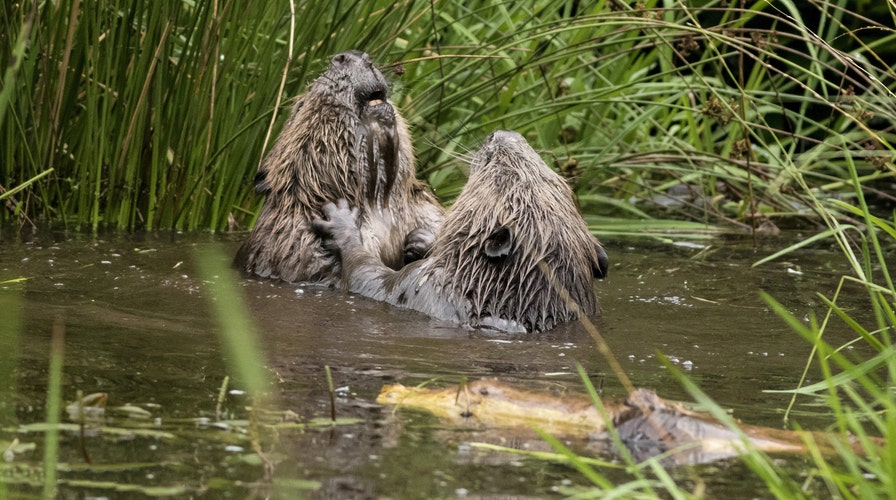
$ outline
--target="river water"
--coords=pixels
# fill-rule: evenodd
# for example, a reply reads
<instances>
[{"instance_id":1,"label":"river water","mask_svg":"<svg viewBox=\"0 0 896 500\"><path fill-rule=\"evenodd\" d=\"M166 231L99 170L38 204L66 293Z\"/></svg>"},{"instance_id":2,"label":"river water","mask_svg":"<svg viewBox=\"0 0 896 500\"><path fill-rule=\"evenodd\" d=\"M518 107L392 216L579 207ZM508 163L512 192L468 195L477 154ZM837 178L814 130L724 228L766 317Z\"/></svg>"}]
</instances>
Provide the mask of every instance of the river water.
<instances>
[{"instance_id":1,"label":"river water","mask_svg":"<svg viewBox=\"0 0 896 500\"><path fill-rule=\"evenodd\" d=\"M527 387L563 386L574 392L583 390L574 366L579 362L608 398L625 398L625 391L580 324L565 325L542 335L514 335L465 330L337 290L240 278L240 289L259 335L273 396L266 404L274 420L310 422L331 416L325 366L330 367L336 391L336 415L348 423L304 428L286 425L275 431L246 424L249 402L232 379L219 406L219 392L230 371L210 308L207 284L196 275L197 250L213 247L233 256L243 236L179 234L89 236L48 230L26 238L6 230L0 243L0 320L9 324L20 310L19 340L6 347L4 372L12 372L12 383L0 388L0 449L18 438L20 448L6 455L0 478L9 493L39 493L42 483L43 429L35 425L45 421L50 338L54 323L64 326L63 400L69 404L81 393L106 392L108 399L105 419L81 432L67 428L61 434L58 473L61 498L125 498L135 494L184 496L307 496L333 498L440 498L515 495L529 498L548 497L589 482L571 468L559 464L471 447L470 441L551 450L536 437L525 433L451 427L424 412L386 408L374 403L381 386L391 383L449 385L486 376ZM838 252L820 245L755 268L752 263L800 238L801 234L765 240L717 239L699 243L646 240L604 240L612 263L609 278L594 284L603 311L595 323L634 385L650 388L669 400L691 399L657 357L661 352L734 416L747 423L780 428L789 395L765 391L796 388L811 347L770 311L758 295L766 290L800 318L825 312L817 293L831 296L845 268ZM746 466L734 460L672 471L686 483L699 476L713 496L763 496ZM815 400L798 399L794 419L805 428L821 430L831 422ZM836 346L852 338L844 325L833 325L827 340ZM585 442L569 442L577 450L613 460L613 454ZM253 438L275 466L269 475L252 450ZM800 475L802 457L782 457ZM127 404L143 411L112 410ZM607 475L623 480L626 475L608 470Z\"/></svg>"}]
</instances>

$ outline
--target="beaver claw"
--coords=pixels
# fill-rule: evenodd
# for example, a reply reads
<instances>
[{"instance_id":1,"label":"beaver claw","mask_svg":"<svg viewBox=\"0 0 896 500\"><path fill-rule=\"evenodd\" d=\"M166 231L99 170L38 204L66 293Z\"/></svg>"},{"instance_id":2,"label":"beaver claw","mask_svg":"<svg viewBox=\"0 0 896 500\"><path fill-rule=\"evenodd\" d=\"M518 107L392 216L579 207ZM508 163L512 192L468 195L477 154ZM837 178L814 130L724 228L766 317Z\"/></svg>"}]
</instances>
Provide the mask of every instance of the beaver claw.
<instances>
[{"instance_id":1,"label":"beaver claw","mask_svg":"<svg viewBox=\"0 0 896 500\"><path fill-rule=\"evenodd\" d=\"M359 211L357 207L351 208L346 200L341 199L334 203L327 203L321 209L325 218L315 218L311 223L312 227L326 240L331 240L338 247L343 247L347 241L354 239L360 240L360 234L358 224L358 217Z\"/></svg>"}]
</instances>

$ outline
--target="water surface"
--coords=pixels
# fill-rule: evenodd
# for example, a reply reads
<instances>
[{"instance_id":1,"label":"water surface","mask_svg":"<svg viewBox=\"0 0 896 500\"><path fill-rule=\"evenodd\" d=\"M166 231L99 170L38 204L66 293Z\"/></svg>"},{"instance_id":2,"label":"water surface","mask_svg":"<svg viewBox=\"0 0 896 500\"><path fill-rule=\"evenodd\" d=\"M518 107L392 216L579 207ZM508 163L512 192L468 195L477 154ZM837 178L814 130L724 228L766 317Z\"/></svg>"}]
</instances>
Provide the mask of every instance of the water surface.
<instances>
[{"instance_id":1,"label":"water surface","mask_svg":"<svg viewBox=\"0 0 896 500\"><path fill-rule=\"evenodd\" d=\"M272 382L270 410L293 412L302 423L331 415L324 366L330 366L337 389L336 416L357 419L353 424L305 429L261 430L260 444L276 467L269 478L253 452L247 400L234 380L217 414L219 391L230 371L210 312L208 286L196 275L197 250L213 245L232 256L242 237L171 234L99 237L45 231L24 239L5 231L0 248L0 282L25 276L27 281L0 285L8 304L14 298L22 314L20 344L9 349L14 362L12 387L0 387L0 445L16 438L35 447L15 454L1 471L10 491L39 493L43 433L27 432L29 424L44 422L49 342L54 321L65 326L64 399L71 403L79 391L108 393L110 407L131 404L150 412L148 416L109 413L103 425L132 433L86 432L83 445L92 463L87 465L78 432L62 433L59 474L62 497L129 497L132 487L145 494L203 495L300 495L341 498L421 498L496 495L554 496L563 488L589 483L569 467L508 454L481 451L467 444L477 441L549 451L534 435L448 427L424 412L390 410L373 402L384 383L454 385L465 378L493 377L532 388L562 386L581 391L574 364L581 364L608 398L625 398L625 391L580 324L569 324L540 335L513 335L467 330L336 290L243 278L238 283L260 337ZM764 305L758 291L769 292L800 318L825 312L817 292L830 296L845 268L835 250L817 246L754 269L751 263L787 245L787 239L766 240L713 240L706 248L645 240L605 241L612 264L609 278L594 285L603 311L594 321L634 385L654 389L666 399L690 399L657 357L660 352L692 377L704 391L746 423L780 427L789 396L763 391L796 387L810 348ZM699 476L714 495L761 494L745 467L735 460L676 472L685 483ZM799 400L796 419L804 428L821 429L830 422L814 400ZM577 450L613 459L613 455L593 442L569 442ZM827 339L835 345L850 339L846 326L834 324ZM801 458L789 457L797 475Z\"/></svg>"}]
</instances>

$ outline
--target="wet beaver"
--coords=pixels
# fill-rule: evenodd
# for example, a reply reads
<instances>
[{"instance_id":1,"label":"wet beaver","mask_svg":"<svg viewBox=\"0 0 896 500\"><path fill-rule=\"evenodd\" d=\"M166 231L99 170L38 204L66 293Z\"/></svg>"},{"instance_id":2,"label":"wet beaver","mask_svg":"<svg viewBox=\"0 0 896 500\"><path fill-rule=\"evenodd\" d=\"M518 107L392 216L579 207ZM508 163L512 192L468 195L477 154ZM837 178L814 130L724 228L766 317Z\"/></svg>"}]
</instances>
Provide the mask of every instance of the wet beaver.
<instances>
[{"instance_id":1,"label":"wet beaver","mask_svg":"<svg viewBox=\"0 0 896 500\"><path fill-rule=\"evenodd\" d=\"M255 275L293 282L333 282L340 275L339 260L324 248L309 224L324 203L344 198L359 208L359 220L365 248L394 269L423 256L434 240L434 232L443 216L443 209L415 176L412 145L406 122L387 99L387 82L366 53L351 51L333 56L328 69L309 86L305 94L300 96L275 144L261 165L256 178L256 189L267 196L255 227L234 260L235 266Z\"/></svg>"},{"instance_id":2,"label":"wet beaver","mask_svg":"<svg viewBox=\"0 0 896 500\"><path fill-rule=\"evenodd\" d=\"M520 134L510 131L497 131L490 135L471 163L469 180L439 228L438 236L428 256L398 271L385 267L376 255L365 249L356 221L357 209L352 210L346 201L326 205L323 210L328 220L315 220L315 227L329 238L327 244L342 254L342 286L360 294L468 326L515 332L548 330L560 323L576 319L581 314L594 314L598 307L593 288L593 279L607 276L608 259L605 251L589 231L574 204L571 190L560 176L551 170Z\"/></svg>"}]
</instances>

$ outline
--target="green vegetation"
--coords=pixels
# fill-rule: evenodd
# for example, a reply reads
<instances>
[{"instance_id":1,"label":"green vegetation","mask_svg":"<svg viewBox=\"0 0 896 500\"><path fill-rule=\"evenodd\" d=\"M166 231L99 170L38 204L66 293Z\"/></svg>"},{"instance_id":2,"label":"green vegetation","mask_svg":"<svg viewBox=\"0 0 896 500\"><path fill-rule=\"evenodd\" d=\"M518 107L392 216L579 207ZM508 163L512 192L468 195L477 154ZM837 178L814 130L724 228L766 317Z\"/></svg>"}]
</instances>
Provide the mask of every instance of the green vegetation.
<instances>
[{"instance_id":1,"label":"green vegetation","mask_svg":"<svg viewBox=\"0 0 896 500\"><path fill-rule=\"evenodd\" d=\"M854 181L877 200L893 202L893 124L896 120L892 60L895 35L888 6L854 2L700 2L703 6L605 1L590 4L569 0L528 3L460 2L442 4L419 0L309 4L259 4L251 2L91 2L7 3L0 11L0 36L13 51L0 53L0 66L5 67L0 115L3 216L62 221L75 228L220 229L251 226L261 201L251 190L255 168L288 112L291 101L338 51L360 48L370 52L394 82L393 99L412 123L421 172L448 203L463 185L463 156L495 128L515 129L527 135L570 179L596 232L608 223L616 230L694 231L650 219L692 220L727 228L751 228L764 223L818 218L809 197L854 199ZM826 205L837 216L847 215L841 206ZM855 162L856 179L849 177L849 162Z\"/></svg>"},{"instance_id":2,"label":"green vegetation","mask_svg":"<svg viewBox=\"0 0 896 500\"><path fill-rule=\"evenodd\" d=\"M806 468L797 475L764 453L751 448L745 438L744 445L750 450L742 458L758 478L757 488L765 488L777 498L891 498L896 488L896 402L893 381L896 377L896 290L892 276L893 248L896 243L896 212L891 220L875 217L868 209L853 162L848 161L848 178L852 179L858 207L838 202L840 208L857 216L864 224L841 224L833 214L819 205L818 210L830 227L823 235L838 242L855 276L843 276L833 297L819 296L829 307L820 322L813 316L806 325L769 295L763 295L767 303L796 332L812 345L813 351L805 367L817 362L825 378L819 382L792 390L793 398L814 398L830 410L831 436L850 437L849 442L833 438L830 443L820 443L807 433L804 440L810 450ZM622 454L632 479L627 483L609 482L602 473L554 442L564 461L572 464L594 483L593 488L567 492L576 497L590 498L600 495L615 495L623 491L636 493L645 498L682 498L701 497L699 487L690 489L674 479L662 468L659 456L639 464ZM737 426L725 410L715 403L671 363L665 363L695 400L716 418L736 430ZM873 313L873 323L863 325L838 303L843 295L866 293L868 307ZM823 339L828 329L851 330L855 338L842 346L831 345ZM870 346L875 354L866 360L850 354L848 347L859 343ZM831 444L838 453L833 456L823 454L819 449ZM586 374L582 371L582 379L600 406ZM772 257L779 257L803 245L797 244ZM811 199L813 192L807 190L805 195ZM883 437L883 446L874 440Z\"/></svg>"}]
</instances>

